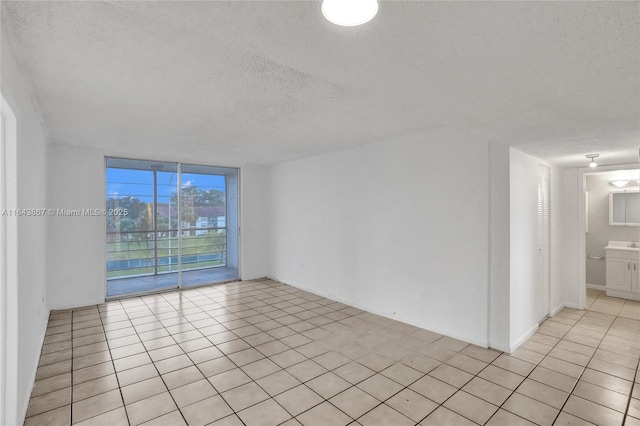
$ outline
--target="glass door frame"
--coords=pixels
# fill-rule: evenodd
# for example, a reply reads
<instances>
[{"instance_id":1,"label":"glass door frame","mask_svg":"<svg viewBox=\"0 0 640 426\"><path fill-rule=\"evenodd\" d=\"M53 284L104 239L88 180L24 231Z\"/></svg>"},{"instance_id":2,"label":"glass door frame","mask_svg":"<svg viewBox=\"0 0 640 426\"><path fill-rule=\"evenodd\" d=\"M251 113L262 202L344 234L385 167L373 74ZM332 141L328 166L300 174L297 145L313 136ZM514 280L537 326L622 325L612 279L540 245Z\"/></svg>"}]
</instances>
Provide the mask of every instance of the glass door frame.
<instances>
[{"instance_id":1,"label":"glass door frame","mask_svg":"<svg viewBox=\"0 0 640 426\"><path fill-rule=\"evenodd\" d=\"M107 165L108 159L115 159L175 164L177 179L176 201L177 213L177 230L171 229L171 221L168 225L169 241L171 241L171 232L175 231L178 242L178 252L177 273L178 281L176 286L155 289L108 296L107 261L107 230L105 224L105 300L107 301L147 295L210 285L210 282L185 286L183 282L183 252L182 235L184 227L182 221L182 165L198 166L234 170L237 181L235 192L236 202L235 213L235 234L237 239L234 256L237 260L237 275L236 279L240 279L241 270L240 254L241 250L240 231L240 192L241 188L240 181L240 167L217 166L202 164L195 164L191 162L158 160L105 155L104 159L105 189L105 210L107 197ZM153 267L154 273L147 276L156 276L164 274L164 272L158 273L158 241L157 216L157 172L161 171L150 166L153 176L153 218L151 231L154 235L154 263ZM225 178L225 226L227 242L225 246L225 266L227 265L228 257L229 206L227 202L229 198L229 191L228 176L224 174ZM227 279L213 284L228 282ZM171 265L171 252L169 252L169 261ZM169 201L169 211L172 205Z\"/></svg>"}]
</instances>

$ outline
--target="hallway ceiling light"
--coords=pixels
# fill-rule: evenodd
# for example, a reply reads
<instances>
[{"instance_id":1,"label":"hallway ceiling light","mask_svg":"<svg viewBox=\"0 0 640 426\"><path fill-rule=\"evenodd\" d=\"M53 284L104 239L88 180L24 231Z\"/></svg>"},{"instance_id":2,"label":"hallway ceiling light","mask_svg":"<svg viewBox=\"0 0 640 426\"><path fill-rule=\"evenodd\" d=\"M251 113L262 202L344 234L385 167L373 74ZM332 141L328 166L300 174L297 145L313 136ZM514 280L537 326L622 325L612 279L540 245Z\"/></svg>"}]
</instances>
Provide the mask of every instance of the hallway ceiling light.
<instances>
[{"instance_id":1,"label":"hallway ceiling light","mask_svg":"<svg viewBox=\"0 0 640 426\"><path fill-rule=\"evenodd\" d=\"M624 180L614 180L609 182L611 183L611 184L619 188L621 188L627 185L630 181Z\"/></svg>"},{"instance_id":2,"label":"hallway ceiling light","mask_svg":"<svg viewBox=\"0 0 640 426\"><path fill-rule=\"evenodd\" d=\"M344 26L356 26L364 24L374 18L378 11L378 4L377 0L323 0L321 8L322 13L327 20L337 25Z\"/></svg>"},{"instance_id":3,"label":"hallway ceiling light","mask_svg":"<svg viewBox=\"0 0 640 426\"><path fill-rule=\"evenodd\" d=\"M591 168L593 168L597 167L597 164L594 159L599 157L599 154L589 154L585 156L592 161L589 164L590 169Z\"/></svg>"}]
</instances>

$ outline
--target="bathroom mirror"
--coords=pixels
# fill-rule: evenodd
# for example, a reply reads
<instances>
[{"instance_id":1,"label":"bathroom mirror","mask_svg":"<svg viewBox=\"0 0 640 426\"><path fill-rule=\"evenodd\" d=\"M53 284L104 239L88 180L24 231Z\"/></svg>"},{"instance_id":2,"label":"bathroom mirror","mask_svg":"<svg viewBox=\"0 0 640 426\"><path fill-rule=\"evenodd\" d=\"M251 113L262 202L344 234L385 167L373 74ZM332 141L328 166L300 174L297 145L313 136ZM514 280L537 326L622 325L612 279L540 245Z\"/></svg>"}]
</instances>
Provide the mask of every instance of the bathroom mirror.
<instances>
[{"instance_id":1,"label":"bathroom mirror","mask_svg":"<svg viewBox=\"0 0 640 426\"><path fill-rule=\"evenodd\" d=\"M640 226L640 194L638 190L625 190L621 191L611 191L609 197L609 224L612 226Z\"/></svg>"}]
</instances>

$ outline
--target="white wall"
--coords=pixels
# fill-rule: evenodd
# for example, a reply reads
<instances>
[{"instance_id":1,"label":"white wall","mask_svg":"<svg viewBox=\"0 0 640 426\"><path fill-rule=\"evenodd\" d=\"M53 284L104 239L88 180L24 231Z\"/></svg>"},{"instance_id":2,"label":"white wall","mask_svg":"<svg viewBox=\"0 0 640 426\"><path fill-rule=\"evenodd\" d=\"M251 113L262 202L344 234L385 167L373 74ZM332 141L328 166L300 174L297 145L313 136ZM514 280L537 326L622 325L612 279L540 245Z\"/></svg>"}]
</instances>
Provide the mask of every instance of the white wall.
<instances>
[{"instance_id":1,"label":"white wall","mask_svg":"<svg viewBox=\"0 0 640 426\"><path fill-rule=\"evenodd\" d=\"M563 170L562 203L563 207L562 218L563 241L562 246L562 253L564 253L562 274L564 285L563 297L566 306L583 309L586 296L586 289L579 282L584 279L585 273L580 271L579 264L579 257L583 257L585 253L579 250L580 245L584 244L585 238L584 234L580 232L580 222L585 220L583 198L579 199L579 191L582 191L582 175L577 167Z\"/></svg>"},{"instance_id":2,"label":"white wall","mask_svg":"<svg viewBox=\"0 0 640 426\"><path fill-rule=\"evenodd\" d=\"M562 266L566 254L561 249L565 236L563 228L563 206L561 197L563 192L563 175L561 170L541 160L511 148L510 153L510 281L510 344L512 350L521 344L537 329L538 323L546 314L552 314L564 305L564 284L562 272ZM550 252L550 287L546 289L541 288L536 281L538 248L537 243L537 180L539 164L550 168L550 223L551 227Z\"/></svg>"},{"instance_id":3,"label":"white wall","mask_svg":"<svg viewBox=\"0 0 640 426\"><path fill-rule=\"evenodd\" d=\"M510 240L510 147L491 143L490 148L491 157L490 162L490 202L491 206L490 217L490 298L489 302L490 318L489 342L491 347L500 350L509 352L511 348L510 339L510 288L511 282L510 253L511 249Z\"/></svg>"},{"instance_id":4,"label":"white wall","mask_svg":"<svg viewBox=\"0 0 640 426\"><path fill-rule=\"evenodd\" d=\"M17 221L17 282L8 282L9 286L17 287L17 324L9 324L17 329L18 341L17 365L7 365L7 369L13 373L10 381L8 378L6 392L12 392L16 397L6 409L6 424L22 423L26 410L34 379L49 314L47 299L47 247L46 243L47 231L47 221L45 217L19 217ZM17 199L15 208L46 208L47 204L46 180L47 176L47 139L41 124L41 118L35 107L17 64L7 37L3 32L1 44L1 79L0 90L15 114L17 129L17 147L15 168L17 172Z\"/></svg>"},{"instance_id":5,"label":"white wall","mask_svg":"<svg viewBox=\"0 0 640 426\"><path fill-rule=\"evenodd\" d=\"M481 345L488 345L489 205L489 146L462 133L447 129L438 129L429 133L272 166L269 187L269 274L278 280L394 318Z\"/></svg>"},{"instance_id":6,"label":"white wall","mask_svg":"<svg viewBox=\"0 0 640 426\"><path fill-rule=\"evenodd\" d=\"M241 251L242 264L241 279L248 280L267 276L267 255L266 251L267 241L267 235L269 224L267 220L268 185L267 178L267 168L262 166L244 166L241 170L241 238L242 242Z\"/></svg>"},{"instance_id":7,"label":"white wall","mask_svg":"<svg viewBox=\"0 0 640 426\"><path fill-rule=\"evenodd\" d=\"M50 304L53 309L59 309L90 305L104 302L105 294L105 218L100 216L71 217L67 216L51 216L49 220L49 284ZM49 158L49 177L50 209L100 209L105 207L105 166L103 153L98 150L52 145Z\"/></svg>"}]
</instances>

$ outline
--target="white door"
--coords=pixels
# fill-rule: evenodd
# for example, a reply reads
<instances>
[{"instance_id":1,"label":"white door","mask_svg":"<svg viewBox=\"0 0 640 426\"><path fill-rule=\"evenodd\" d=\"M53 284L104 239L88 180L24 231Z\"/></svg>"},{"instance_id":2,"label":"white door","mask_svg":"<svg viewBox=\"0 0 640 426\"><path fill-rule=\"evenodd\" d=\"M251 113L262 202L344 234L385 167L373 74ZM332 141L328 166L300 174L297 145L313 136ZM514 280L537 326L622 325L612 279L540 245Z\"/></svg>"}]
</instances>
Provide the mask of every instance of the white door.
<instances>
[{"instance_id":1,"label":"white door","mask_svg":"<svg viewBox=\"0 0 640 426\"><path fill-rule=\"evenodd\" d=\"M549 168L542 165L538 165L538 169L537 232L537 269L536 273L537 283L535 291L536 305L536 315L538 320L542 320L549 314L550 274L550 175Z\"/></svg>"},{"instance_id":2,"label":"white door","mask_svg":"<svg viewBox=\"0 0 640 426\"><path fill-rule=\"evenodd\" d=\"M632 273L631 268L634 262L628 259L608 258L606 264L606 269L607 279L606 284L608 289L624 291L631 291L631 281Z\"/></svg>"}]
</instances>

